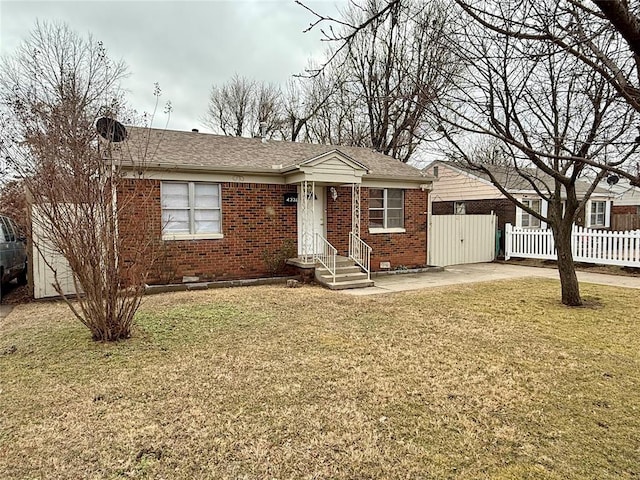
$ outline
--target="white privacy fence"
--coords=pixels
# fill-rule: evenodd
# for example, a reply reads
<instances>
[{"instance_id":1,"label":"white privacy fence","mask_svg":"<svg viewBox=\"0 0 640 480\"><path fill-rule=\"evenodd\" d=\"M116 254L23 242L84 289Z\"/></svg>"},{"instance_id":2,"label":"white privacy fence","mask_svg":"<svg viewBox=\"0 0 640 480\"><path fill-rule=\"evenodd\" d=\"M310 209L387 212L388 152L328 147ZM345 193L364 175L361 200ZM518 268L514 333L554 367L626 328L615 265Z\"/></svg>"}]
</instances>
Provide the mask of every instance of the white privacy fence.
<instances>
[{"instance_id":1,"label":"white privacy fence","mask_svg":"<svg viewBox=\"0 0 640 480\"><path fill-rule=\"evenodd\" d=\"M429 223L428 258L429 265L444 266L473 263L490 262L495 259L496 224L497 218L495 214L488 215L430 215Z\"/></svg>"},{"instance_id":2,"label":"white privacy fence","mask_svg":"<svg viewBox=\"0 0 640 480\"><path fill-rule=\"evenodd\" d=\"M634 267L640 267L640 230L620 232L601 230L595 230L574 226L571 239L573 257L575 261L600 264L605 264ZM548 229L529 229L514 227L509 223L505 227L505 260L514 257L544 259L557 259L556 251L552 231Z\"/></svg>"}]
</instances>

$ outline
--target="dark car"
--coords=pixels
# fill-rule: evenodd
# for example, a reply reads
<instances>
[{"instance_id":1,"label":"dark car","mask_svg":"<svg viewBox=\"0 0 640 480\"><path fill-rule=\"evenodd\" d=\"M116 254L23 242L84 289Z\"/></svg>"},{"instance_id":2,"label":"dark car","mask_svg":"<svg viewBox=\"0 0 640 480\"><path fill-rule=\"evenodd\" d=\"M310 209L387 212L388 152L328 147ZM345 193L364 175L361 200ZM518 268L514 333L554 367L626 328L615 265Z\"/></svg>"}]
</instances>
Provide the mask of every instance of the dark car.
<instances>
[{"instance_id":1,"label":"dark car","mask_svg":"<svg viewBox=\"0 0 640 480\"><path fill-rule=\"evenodd\" d=\"M16 224L11 218L0 215L0 284L4 284L17 277L19 283L24 284L27 280L27 264L26 241Z\"/></svg>"}]
</instances>

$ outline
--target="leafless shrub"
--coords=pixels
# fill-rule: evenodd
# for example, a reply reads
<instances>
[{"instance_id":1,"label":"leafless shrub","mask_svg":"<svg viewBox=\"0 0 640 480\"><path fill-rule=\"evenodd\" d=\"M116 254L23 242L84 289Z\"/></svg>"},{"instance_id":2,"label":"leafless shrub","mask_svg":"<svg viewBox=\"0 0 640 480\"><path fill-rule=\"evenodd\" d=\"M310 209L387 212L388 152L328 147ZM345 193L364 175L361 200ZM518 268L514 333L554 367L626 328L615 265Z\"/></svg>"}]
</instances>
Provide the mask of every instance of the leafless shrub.
<instances>
[{"instance_id":1,"label":"leafless shrub","mask_svg":"<svg viewBox=\"0 0 640 480\"><path fill-rule=\"evenodd\" d=\"M135 313L141 301L147 275L154 260L153 244L144 217L140 219L135 252L127 251L128 262L121 261L125 241L118 233L118 214L141 196L136 190L119 188L127 181L123 166L143 168L145 156L133 155L124 148L115 149L112 144L98 137L95 125L98 117L114 118L124 111L119 83L126 74L126 66L109 58L103 45L91 37L82 38L63 24L37 23L31 35L12 57L7 58L0 69L0 100L3 104L1 154L7 157L12 174L24 182L30 205L31 218L30 231L34 248L54 271L54 287L78 319L89 328L95 341L112 341L130 337ZM63 289L61 274L50 261L53 252L63 255L69 265L78 297L74 302Z\"/></svg>"}]
</instances>

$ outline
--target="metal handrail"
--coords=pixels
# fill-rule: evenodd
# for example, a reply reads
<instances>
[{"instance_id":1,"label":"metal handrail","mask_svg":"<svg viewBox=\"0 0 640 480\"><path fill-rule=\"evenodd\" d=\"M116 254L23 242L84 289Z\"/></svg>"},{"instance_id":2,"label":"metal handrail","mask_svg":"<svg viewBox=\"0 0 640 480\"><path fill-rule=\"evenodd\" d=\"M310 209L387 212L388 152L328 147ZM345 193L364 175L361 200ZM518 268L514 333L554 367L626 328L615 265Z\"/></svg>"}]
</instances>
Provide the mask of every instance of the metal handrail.
<instances>
[{"instance_id":1,"label":"metal handrail","mask_svg":"<svg viewBox=\"0 0 640 480\"><path fill-rule=\"evenodd\" d=\"M370 280L370 261L372 248L358 236L353 232L349 232L349 257L357 263L367 274L367 279Z\"/></svg>"},{"instance_id":2,"label":"metal handrail","mask_svg":"<svg viewBox=\"0 0 640 480\"><path fill-rule=\"evenodd\" d=\"M332 276L332 283L335 283L336 273L336 262L337 252L336 248L331 245L324 236L316 232L316 246L314 256L314 261L316 261L323 265Z\"/></svg>"}]
</instances>

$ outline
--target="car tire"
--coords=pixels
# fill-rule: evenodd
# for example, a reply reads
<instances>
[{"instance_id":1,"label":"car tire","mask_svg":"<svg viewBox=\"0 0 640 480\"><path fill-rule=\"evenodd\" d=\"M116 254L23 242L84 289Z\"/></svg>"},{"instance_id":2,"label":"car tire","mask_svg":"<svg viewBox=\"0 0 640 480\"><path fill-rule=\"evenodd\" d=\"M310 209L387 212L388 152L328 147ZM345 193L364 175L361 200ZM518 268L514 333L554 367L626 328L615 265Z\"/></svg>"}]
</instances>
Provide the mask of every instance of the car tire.
<instances>
[{"instance_id":1,"label":"car tire","mask_svg":"<svg viewBox=\"0 0 640 480\"><path fill-rule=\"evenodd\" d=\"M26 263L23 269L20 273L17 278L17 281L19 285L26 285L27 283L27 266Z\"/></svg>"}]
</instances>

